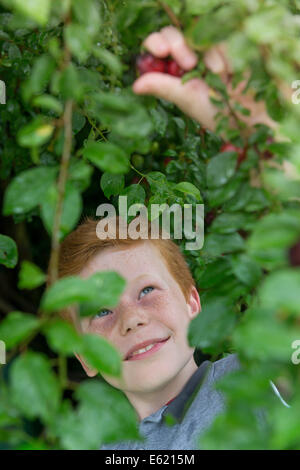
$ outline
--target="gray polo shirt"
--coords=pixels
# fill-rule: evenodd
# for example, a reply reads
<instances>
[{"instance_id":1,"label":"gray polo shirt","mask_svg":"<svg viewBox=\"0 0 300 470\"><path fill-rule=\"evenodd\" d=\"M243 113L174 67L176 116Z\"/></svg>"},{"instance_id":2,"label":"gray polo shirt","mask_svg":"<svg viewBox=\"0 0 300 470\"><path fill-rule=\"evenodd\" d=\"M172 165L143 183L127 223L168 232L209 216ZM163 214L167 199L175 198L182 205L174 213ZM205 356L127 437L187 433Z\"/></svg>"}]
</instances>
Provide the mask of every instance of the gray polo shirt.
<instances>
[{"instance_id":1,"label":"gray polo shirt","mask_svg":"<svg viewBox=\"0 0 300 470\"><path fill-rule=\"evenodd\" d=\"M200 449L197 442L201 433L209 427L217 415L225 410L225 398L224 394L214 388L214 383L227 373L241 368L241 364L236 354L230 354L224 358L214 362L208 361L204 361L198 368L190 378L181 391L173 400L139 422L139 433L144 437L144 441L127 440L103 445L99 450L196 450ZM275 393L285 406L289 406L283 400L273 382L270 382ZM168 426L165 420L167 414L170 414L171 418L175 423L172 427ZM258 410L258 419L264 419Z\"/></svg>"}]
</instances>

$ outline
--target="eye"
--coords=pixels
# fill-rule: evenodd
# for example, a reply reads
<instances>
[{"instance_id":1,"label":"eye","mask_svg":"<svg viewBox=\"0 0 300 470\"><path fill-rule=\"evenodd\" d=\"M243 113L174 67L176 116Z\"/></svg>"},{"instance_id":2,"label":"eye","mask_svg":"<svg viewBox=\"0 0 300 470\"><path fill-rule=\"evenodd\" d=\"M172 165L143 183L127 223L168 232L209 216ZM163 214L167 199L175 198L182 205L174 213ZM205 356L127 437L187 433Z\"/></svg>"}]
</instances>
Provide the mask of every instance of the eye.
<instances>
[{"instance_id":1,"label":"eye","mask_svg":"<svg viewBox=\"0 0 300 470\"><path fill-rule=\"evenodd\" d=\"M153 289L154 291L154 287L152 286L148 286L144 288L143 288L141 292L141 294L151 292ZM143 295L140 295L140 296L141 297ZM150 288L150 291L149 290Z\"/></svg>"},{"instance_id":2,"label":"eye","mask_svg":"<svg viewBox=\"0 0 300 470\"><path fill-rule=\"evenodd\" d=\"M106 309L101 309L97 314L92 317L93 319L102 318L103 316L107 316L104 314L107 312L111 312L110 310Z\"/></svg>"}]
</instances>

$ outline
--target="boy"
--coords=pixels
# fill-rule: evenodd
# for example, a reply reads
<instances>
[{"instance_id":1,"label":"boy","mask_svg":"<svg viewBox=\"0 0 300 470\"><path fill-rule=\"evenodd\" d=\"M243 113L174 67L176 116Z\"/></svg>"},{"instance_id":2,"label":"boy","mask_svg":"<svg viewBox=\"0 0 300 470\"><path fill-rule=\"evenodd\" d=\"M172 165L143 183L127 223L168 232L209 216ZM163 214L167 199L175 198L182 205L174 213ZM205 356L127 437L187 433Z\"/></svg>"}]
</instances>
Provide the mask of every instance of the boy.
<instances>
[{"instance_id":1,"label":"boy","mask_svg":"<svg viewBox=\"0 0 300 470\"><path fill-rule=\"evenodd\" d=\"M198 448L197 438L212 422L218 413L225 409L224 395L214 389L214 383L225 374L241 367L237 354L232 354L215 362L205 361L198 367L194 359L194 349L188 346L187 333L189 324L201 311L200 299L189 269L177 245L170 240L114 240L100 241L96 234L97 221L88 218L62 242L59 271L60 277L75 274L87 277L100 270L116 270L127 280L127 287L115 309L103 309L94 317L81 319L81 331L104 335L123 355L123 373L120 379L102 374L104 379L113 386L123 391L137 413L140 433L146 438L144 442L126 441L104 445L100 449L175 449L194 450ZM218 110L209 100L210 89L201 79L194 79L182 85L180 78L156 72L143 74L132 86L136 94L151 94L175 103L181 110L210 130L215 130L214 117ZM210 50L205 56L205 62L212 71L218 73L226 84L231 97L250 109L252 113L248 116L238 115L249 127L257 123L264 123L276 130L276 124L267 114L263 103L255 102L251 94L241 95L246 82L241 83L234 91L230 84L230 67L225 57L225 46L221 45ZM191 70L197 63L197 57L187 46L181 33L171 26L149 36L143 45L154 55L163 58L170 54L185 71ZM89 376L95 376L97 372L89 367L84 358L75 354ZM168 427L165 422L165 414L171 414L176 421L174 426ZM272 387L281 400L287 406L271 381ZM147 346L152 346L148 351L139 351Z\"/></svg>"},{"instance_id":2,"label":"boy","mask_svg":"<svg viewBox=\"0 0 300 470\"><path fill-rule=\"evenodd\" d=\"M103 308L96 316L81 318L80 327L84 333L94 333L103 336L119 350L123 358L122 367L122 376L118 378L102 374L103 378L112 386L122 390L136 411L141 435L145 437L145 442L125 441L103 445L101 449L188 449L193 450L197 449L197 435L210 425L216 415L224 409L224 396L214 389L214 382L227 373L241 366L235 353L215 362L205 361L198 367L194 359L194 349L189 346L187 340L187 332L189 324L201 311L200 298L188 267L177 245L170 239L151 239L149 230L149 239L118 239L118 222L115 236L107 231L106 240L100 240L96 234L98 220L87 219L62 241L59 269L59 277L78 274L85 279L100 270L115 270L127 280L126 288L121 297L117 307L110 309ZM98 372L90 368L84 358L76 354L88 376L93 377ZM166 413L171 414L177 422L170 429L164 421ZM63 315L74 319L74 313L70 310ZM147 352L139 351L148 345L154 345Z\"/></svg>"}]
</instances>

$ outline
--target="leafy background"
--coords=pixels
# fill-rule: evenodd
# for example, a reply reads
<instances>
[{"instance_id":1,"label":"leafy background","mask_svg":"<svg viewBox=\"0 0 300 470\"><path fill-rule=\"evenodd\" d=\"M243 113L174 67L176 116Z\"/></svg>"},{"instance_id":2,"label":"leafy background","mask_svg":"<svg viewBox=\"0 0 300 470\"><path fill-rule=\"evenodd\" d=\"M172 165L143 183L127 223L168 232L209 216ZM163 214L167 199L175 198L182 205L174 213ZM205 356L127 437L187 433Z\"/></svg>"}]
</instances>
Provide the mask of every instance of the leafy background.
<instances>
[{"instance_id":1,"label":"leafy background","mask_svg":"<svg viewBox=\"0 0 300 470\"><path fill-rule=\"evenodd\" d=\"M197 363L208 357L213 361L237 351L245 368L227 376L217 385L226 394L228 407L199 441L201 448L248 449L299 449L300 366L291 362L292 342L300 339L300 207L300 145L298 127L300 108L289 100L285 91L299 75L299 1L238 1L228 3L218 0L113 1L105 0L0 0L0 77L7 86L7 104L0 107L1 204L0 267L0 337L7 345L7 365L1 366L0 407L0 443L4 449L98 449L102 443L138 437L134 411L124 395L100 378L87 379L73 355L74 350L81 352L97 371L118 375L121 365L120 354L105 339L91 335L78 336L74 328L56 315L59 309L74 303L80 304L82 315L92 314L93 309L116 304L124 288L124 280L115 273L99 273L84 281L74 277L57 281L57 259L60 241L87 215L95 216L96 205L111 201L117 208L119 195L127 195L130 203L205 204L205 242L202 250L185 251L185 238L179 244L195 277L203 308L201 315L191 323L188 336L190 345L195 346ZM169 24L179 27L199 56L199 65L191 76L202 76L219 97L213 99L220 109L216 133L209 132L168 102L151 97L136 97L130 88L136 77L135 61L146 35ZM218 77L207 70L201 59L208 48L222 40L227 40L234 67L233 82L238 84L245 69L251 69L248 85L255 90L257 100L265 100L270 117L279 122L282 140L278 141L269 127L259 124L249 131L236 117L235 112L250 113L236 103L230 110L238 125L233 129L222 112L228 105L228 92ZM220 132L236 145L247 149L247 158L239 165L236 152L222 153ZM284 407L271 390L269 380L273 380L292 408ZM269 418L265 426L260 426L254 415L260 406L265 409ZM99 295L99 286L105 287L106 297Z\"/></svg>"}]
</instances>

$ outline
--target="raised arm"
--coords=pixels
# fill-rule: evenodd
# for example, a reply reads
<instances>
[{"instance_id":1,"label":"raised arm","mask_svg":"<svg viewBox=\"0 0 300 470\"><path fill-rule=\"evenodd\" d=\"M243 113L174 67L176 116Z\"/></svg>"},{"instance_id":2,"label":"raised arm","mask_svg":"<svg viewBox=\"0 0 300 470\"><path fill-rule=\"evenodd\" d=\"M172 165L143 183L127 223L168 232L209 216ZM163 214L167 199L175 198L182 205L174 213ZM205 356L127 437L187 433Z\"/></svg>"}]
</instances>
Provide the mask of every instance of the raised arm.
<instances>
[{"instance_id":1,"label":"raised arm","mask_svg":"<svg viewBox=\"0 0 300 470\"><path fill-rule=\"evenodd\" d=\"M133 84L133 91L138 94L153 95L171 102L175 104L186 114L197 121L210 130L214 131L216 126L215 116L219 110L210 100L212 91L203 79L194 78L183 84L180 78L163 73L155 72L142 74ZM230 104L236 101L251 111L250 116L246 116L238 112L234 112L240 120L245 122L250 127L258 123L266 124L276 131L279 126L268 115L263 101L255 102L254 93L250 90L246 94L242 94L247 81L247 77L233 90L230 80L232 69L227 57L226 44L222 43L208 50L204 57L205 64L212 72L217 73L226 85ZM183 70L190 71L197 65L198 57L188 46L182 33L173 26L168 26L157 32L150 34L144 42L145 48L156 57L163 58L171 55ZM230 124L235 125L234 120Z\"/></svg>"}]
</instances>

